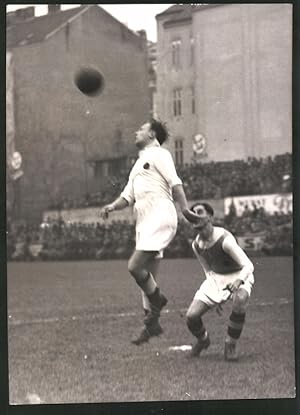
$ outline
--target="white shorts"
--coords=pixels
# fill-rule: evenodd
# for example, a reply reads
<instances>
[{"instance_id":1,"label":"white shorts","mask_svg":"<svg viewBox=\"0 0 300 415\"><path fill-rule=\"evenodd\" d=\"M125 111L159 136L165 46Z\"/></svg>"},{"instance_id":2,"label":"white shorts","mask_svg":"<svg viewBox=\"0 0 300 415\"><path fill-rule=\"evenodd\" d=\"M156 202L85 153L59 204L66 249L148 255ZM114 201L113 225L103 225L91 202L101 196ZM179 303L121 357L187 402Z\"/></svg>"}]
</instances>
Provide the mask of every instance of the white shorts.
<instances>
[{"instance_id":1,"label":"white shorts","mask_svg":"<svg viewBox=\"0 0 300 415\"><path fill-rule=\"evenodd\" d=\"M174 204L171 200L165 199L146 198L136 202L134 208L136 216L136 250L147 251L156 251L160 252L160 256L162 256L162 252L170 243L176 234L177 228L177 213Z\"/></svg>"},{"instance_id":2,"label":"white shorts","mask_svg":"<svg viewBox=\"0 0 300 415\"><path fill-rule=\"evenodd\" d=\"M209 306L213 306L221 303L229 299L231 295L229 291L224 289L228 283L235 281L239 276L240 271L229 274L218 274L212 271L206 272L206 278L199 288L195 294L194 299L200 300ZM241 286L241 288L245 289L250 297L252 289L254 282L254 275L250 274L247 279Z\"/></svg>"}]
</instances>

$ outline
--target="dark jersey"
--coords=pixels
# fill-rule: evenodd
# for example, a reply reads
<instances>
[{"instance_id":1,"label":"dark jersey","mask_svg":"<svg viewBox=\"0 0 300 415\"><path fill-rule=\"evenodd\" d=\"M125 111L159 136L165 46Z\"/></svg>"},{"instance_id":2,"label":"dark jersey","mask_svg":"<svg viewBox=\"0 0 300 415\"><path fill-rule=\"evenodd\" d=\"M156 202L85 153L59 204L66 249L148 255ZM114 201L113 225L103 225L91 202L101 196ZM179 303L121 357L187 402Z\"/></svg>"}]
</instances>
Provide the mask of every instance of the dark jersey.
<instances>
[{"instance_id":1,"label":"dark jersey","mask_svg":"<svg viewBox=\"0 0 300 415\"><path fill-rule=\"evenodd\" d=\"M224 240L227 235L231 235L228 231L224 230L224 234L218 238L218 240L210 247L206 249L201 249L197 241L197 238L193 241L192 246L196 256L204 259L210 269L214 272L220 274L228 274L236 272L242 269L241 265L236 262L231 256L224 251L222 245Z\"/></svg>"}]
</instances>

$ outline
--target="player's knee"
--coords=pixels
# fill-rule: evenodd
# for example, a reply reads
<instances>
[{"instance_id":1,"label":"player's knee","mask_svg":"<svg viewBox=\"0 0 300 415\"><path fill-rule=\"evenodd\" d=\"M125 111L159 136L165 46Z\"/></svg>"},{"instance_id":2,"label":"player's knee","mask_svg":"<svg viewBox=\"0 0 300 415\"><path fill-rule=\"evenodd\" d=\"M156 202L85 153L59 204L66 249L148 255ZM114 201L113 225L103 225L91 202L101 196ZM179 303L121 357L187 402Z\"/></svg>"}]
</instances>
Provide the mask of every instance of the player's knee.
<instances>
[{"instance_id":1,"label":"player's knee","mask_svg":"<svg viewBox=\"0 0 300 415\"><path fill-rule=\"evenodd\" d=\"M201 315L193 310L188 310L186 314L186 322L188 327L193 326L199 322L200 319L201 321Z\"/></svg>"},{"instance_id":2,"label":"player's knee","mask_svg":"<svg viewBox=\"0 0 300 415\"><path fill-rule=\"evenodd\" d=\"M128 270L135 280L139 285L145 283L148 279L149 277L149 273L145 270L141 269L135 261L129 261L128 266Z\"/></svg>"},{"instance_id":3,"label":"player's knee","mask_svg":"<svg viewBox=\"0 0 300 415\"><path fill-rule=\"evenodd\" d=\"M233 310L238 313L245 312L246 308L248 304L249 295L247 291L243 289L240 289L236 291L233 297Z\"/></svg>"},{"instance_id":4,"label":"player's knee","mask_svg":"<svg viewBox=\"0 0 300 415\"><path fill-rule=\"evenodd\" d=\"M128 263L128 270L131 275L135 278L139 277L138 276L138 269L137 265L135 261L130 259Z\"/></svg>"}]
</instances>

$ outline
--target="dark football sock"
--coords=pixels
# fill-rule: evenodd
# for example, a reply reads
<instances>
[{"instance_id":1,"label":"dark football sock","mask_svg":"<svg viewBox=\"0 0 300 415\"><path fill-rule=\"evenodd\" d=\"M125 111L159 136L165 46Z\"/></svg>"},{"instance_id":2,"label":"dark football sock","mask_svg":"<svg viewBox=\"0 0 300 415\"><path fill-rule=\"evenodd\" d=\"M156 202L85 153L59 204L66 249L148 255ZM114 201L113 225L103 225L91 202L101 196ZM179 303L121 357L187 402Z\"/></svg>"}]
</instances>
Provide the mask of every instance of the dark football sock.
<instances>
[{"instance_id":1,"label":"dark football sock","mask_svg":"<svg viewBox=\"0 0 300 415\"><path fill-rule=\"evenodd\" d=\"M147 294L148 297L151 304L156 307L159 308L161 304L161 298L159 286L158 288L157 286L152 294Z\"/></svg>"},{"instance_id":2,"label":"dark football sock","mask_svg":"<svg viewBox=\"0 0 300 415\"><path fill-rule=\"evenodd\" d=\"M201 318L195 319L189 319L188 317L187 321L187 325L191 333L196 337L200 339L206 336L206 330L203 324L203 322Z\"/></svg>"},{"instance_id":3,"label":"dark football sock","mask_svg":"<svg viewBox=\"0 0 300 415\"><path fill-rule=\"evenodd\" d=\"M229 319L228 329L227 332L230 337L235 340L239 339L240 336L245 322L245 313L237 313L233 311L232 312Z\"/></svg>"}]
</instances>

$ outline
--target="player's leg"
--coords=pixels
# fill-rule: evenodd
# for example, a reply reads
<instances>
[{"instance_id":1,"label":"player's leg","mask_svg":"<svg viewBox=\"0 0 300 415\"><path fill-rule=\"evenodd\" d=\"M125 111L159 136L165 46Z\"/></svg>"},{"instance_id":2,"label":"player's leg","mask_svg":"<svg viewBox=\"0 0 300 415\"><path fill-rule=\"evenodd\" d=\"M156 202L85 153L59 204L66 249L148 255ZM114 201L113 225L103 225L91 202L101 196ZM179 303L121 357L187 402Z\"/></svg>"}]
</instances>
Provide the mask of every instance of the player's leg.
<instances>
[{"instance_id":1,"label":"player's leg","mask_svg":"<svg viewBox=\"0 0 300 415\"><path fill-rule=\"evenodd\" d=\"M240 337L245 323L246 311L249 301L250 293L245 288L241 287L233 294L233 304L232 311L230 315L229 320L227 331L227 336L225 342L225 346L224 355L225 359L230 361L234 361L238 360L237 346L237 342Z\"/></svg>"},{"instance_id":2,"label":"player's leg","mask_svg":"<svg viewBox=\"0 0 300 415\"><path fill-rule=\"evenodd\" d=\"M137 345L141 344L149 340L150 337L161 334L162 330L158 322L161 309L167 304L167 300L160 292L160 290L150 270L157 271L157 265L155 265L155 258L158 252L146 251L135 251L131 257L128 264L128 270L135 279L147 298L149 307L149 311L144 320L144 324L145 326L138 338L133 340L132 342Z\"/></svg>"},{"instance_id":3,"label":"player's leg","mask_svg":"<svg viewBox=\"0 0 300 415\"><path fill-rule=\"evenodd\" d=\"M130 273L135 279L137 283L146 295L149 300L151 307L151 313L155 310L160 311L163 302L165 304L165 298L160 292L159 288L153 276L149 270L147 266L151 260L153 261L158 252L152 251L139 251L135 250L130 259L128 263L128 269Z\"/></svg>"},{"instance_id":4,"label":"player's leg","mask_svg":"<svg viewBox=\"0 0 300 415\"><path fill-rule=\"evenodd\" d=\"M148 341L151 338L149 337L158 336L164 332L159 322L159 316L157 316L156 323L154 320L150 326L147 323L147 319L151 311L151 305L147 296L141 288L143 309L145 315L144 326L138 336L132 339L132 344L139 345ZM160 262L160 258L156 258L150 260L146 265L147 268L152 275L157 284L158 271Z\"/></svg>"},{"instance_id":5,"label":"player's leg","mask_svg":"<svg viewBox=\"0 0 300 415\"><path fill-rule=\"evenodd\" d=\"M208 333L203 323L202 317L210 308L210 306L201 300L196 298L194 298L188 309L186 314L186 318L187 326L190 332L197 338L197 342L193 345L190 356L195 357L200 355L201 351L208 348L210 344L210 341Z\"/></svg>"},{"instance_id":6,"label":"player's leg","mask_svg":"<svg viewBox=\"0 0 300 415\"><path fill-rule=\"evenodd\" d=\"M158 282L158 271L160 263L160 258L155 257L154 259L150 258L152 259L146 264L148 270L152 275L157 284ZM146 316L151 310L150 304L149 300L147 296L141 288L142 302L142 304L145 315Z\"/></svg>"}]
</instances>

